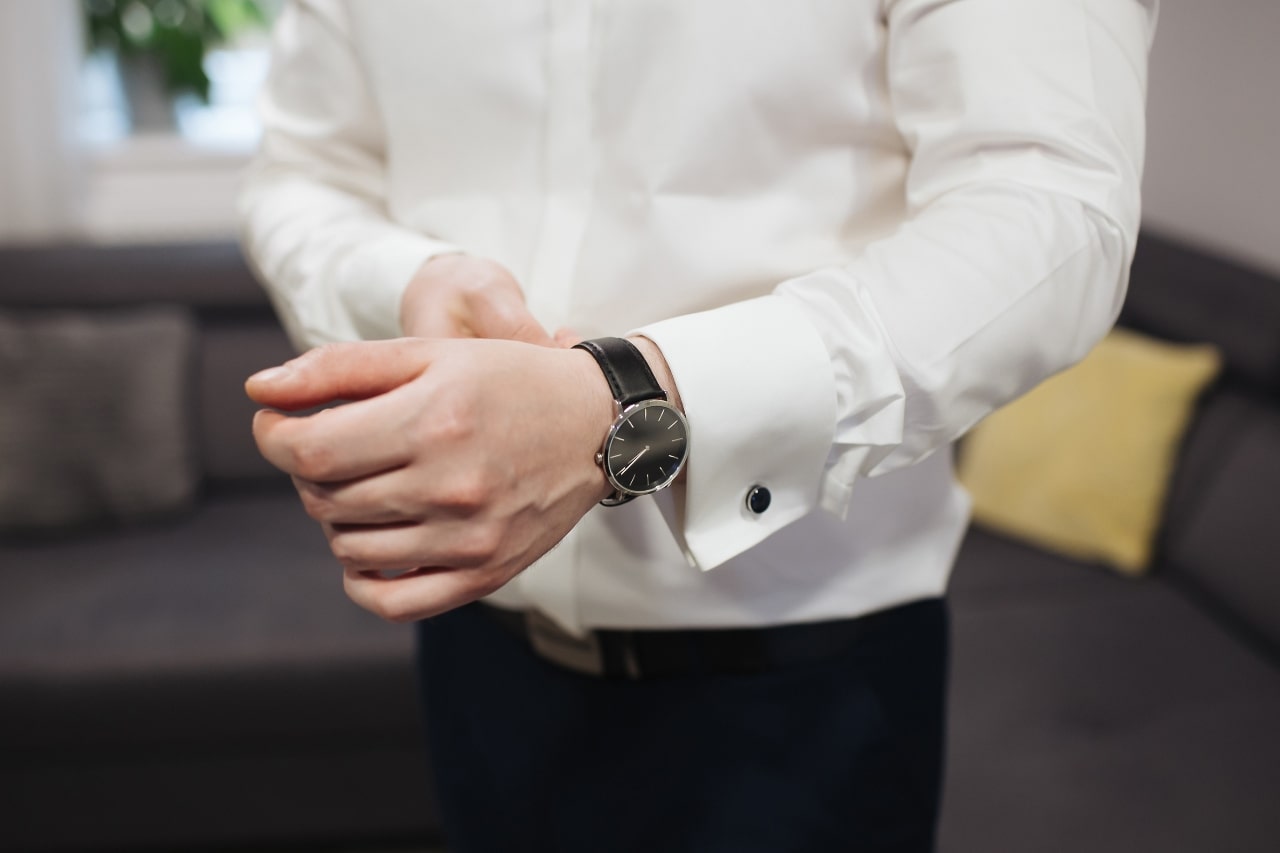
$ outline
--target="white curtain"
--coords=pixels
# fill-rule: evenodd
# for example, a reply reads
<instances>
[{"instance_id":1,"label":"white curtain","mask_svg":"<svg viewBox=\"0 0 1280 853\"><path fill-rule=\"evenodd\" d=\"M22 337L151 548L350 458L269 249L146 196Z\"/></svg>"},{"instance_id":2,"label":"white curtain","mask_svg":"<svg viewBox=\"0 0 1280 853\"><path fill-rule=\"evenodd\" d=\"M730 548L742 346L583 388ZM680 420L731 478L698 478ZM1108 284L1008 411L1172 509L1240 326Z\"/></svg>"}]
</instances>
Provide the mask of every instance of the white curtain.
<instances>
[{"instance_id":1,"label":"white curtain","mask_svg":"<svg viewBox=\"0 0 1280 853\"><path fill-rule=\"evenodd\" d=\"M83 169L77 135L79 69L84 51L79 2L75 0L0 0L0 242L43 242L74 234L78 228Z\"/></svg>"}]
</instances>

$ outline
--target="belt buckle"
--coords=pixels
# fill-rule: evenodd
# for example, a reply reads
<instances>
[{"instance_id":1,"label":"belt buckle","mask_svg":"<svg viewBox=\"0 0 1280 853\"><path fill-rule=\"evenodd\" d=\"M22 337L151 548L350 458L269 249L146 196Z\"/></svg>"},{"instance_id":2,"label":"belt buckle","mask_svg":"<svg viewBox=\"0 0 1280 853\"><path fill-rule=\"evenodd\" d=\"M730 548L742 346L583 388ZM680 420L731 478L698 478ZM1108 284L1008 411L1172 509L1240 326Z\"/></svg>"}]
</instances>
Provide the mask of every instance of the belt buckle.
<instances>
[{"instance_id":1,"label":"belt buckle","mask_svg":"<svg viewBox=\"0 0 1280 853\"><path fill-rule=\"evenodd\" d=\"M565 668L584 674L601 677L605 674L604 657L599 638L595 632L589 632L581 638L567 632L552 620L537 610L530 610L525 613L526 629L531 646L540 657Z\"/></svg>"}]
</instances>

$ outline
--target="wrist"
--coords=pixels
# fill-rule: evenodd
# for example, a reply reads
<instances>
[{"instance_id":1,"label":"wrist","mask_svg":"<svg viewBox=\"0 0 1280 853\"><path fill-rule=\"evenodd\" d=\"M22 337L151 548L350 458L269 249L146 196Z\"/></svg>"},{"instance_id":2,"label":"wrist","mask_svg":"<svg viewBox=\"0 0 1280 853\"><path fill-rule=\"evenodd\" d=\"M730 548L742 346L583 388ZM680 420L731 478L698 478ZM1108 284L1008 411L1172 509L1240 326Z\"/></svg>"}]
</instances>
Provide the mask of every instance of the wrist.
<instances>
[{"instance_id":1,"label":"wrist","mask_svg":"<svg viewBox=\"0 0 1280 853\"><path fill-rule=\"evenodd\" d=\"M589 354L609 391L614 417L605 433L595 460L613 490L601 503L612 506L628 502L638 496L653 494L671 485L681 473L688 458L688 424L680 408L672 374L656 345L648 339L631 340L612 337L603 337L580 342L573 347Z\"/></svg>"},{"instance_id":2,"label":"wrist","mask_svg":"<svg viewBox=\"0 0 1280 853\"><path fill-rule=\"evenodd\" d=\"M588 353L579 349L567 349L566 353L571 354L577 366L577 376L574 386L580 392L582 417L578 420L583 429L579 443L584 452L583 458L590 469L589 481L595 493L595 501L603 500L614 492L595 457L601 447L602 437L606 435L617 415L617 407L610 388L596 360Z\"/></svg>"},{"instance_id":3,"label":"wrist","mask_svg":"<svg viewBox=\"0 0 1280 853\"><path fill-rule=\"evenodd\" d=\"M658 346L649 338L639 335L635 335L627 338L643 355L659 384L667 394L669 402L684 415L684 407L674 377L666 360Z\"/></svg>"}]
</instances>

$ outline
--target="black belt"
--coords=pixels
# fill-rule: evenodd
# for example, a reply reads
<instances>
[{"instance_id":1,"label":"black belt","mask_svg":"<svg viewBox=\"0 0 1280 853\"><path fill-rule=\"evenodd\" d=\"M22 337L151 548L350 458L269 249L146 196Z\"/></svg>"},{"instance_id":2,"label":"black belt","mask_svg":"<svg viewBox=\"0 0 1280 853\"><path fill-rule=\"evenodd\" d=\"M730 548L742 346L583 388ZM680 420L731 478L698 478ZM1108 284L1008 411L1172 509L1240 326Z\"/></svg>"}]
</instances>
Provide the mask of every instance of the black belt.
<instances>
[{"instance_id":1,"label":"black belt","mask_svg":"<svg viewBox=\"0 0 1280 853\"><path fill-rule=\"evenodd\" d=\"M698 674L749 674L832 658L850 649L859 639L912 604L856 618L822 622L751 628L674 630L594 630L581 637L570 634L537 611L515 611L482 604L480 609L510 633L525 642L538 656L568 669L598 677L638 679Z\"/></svg>"}]
</instances>

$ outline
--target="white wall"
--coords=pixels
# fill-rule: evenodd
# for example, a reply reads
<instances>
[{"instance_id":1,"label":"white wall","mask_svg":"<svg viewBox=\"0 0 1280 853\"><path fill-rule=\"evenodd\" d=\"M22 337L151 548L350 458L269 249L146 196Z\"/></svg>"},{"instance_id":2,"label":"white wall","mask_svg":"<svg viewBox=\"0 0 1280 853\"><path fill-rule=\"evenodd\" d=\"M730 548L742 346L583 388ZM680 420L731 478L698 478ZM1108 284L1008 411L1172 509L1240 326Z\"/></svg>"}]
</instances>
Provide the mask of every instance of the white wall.
<instances>
[{"instance_id":1,"label":"white wall","mask_svg":"<svg viewBox=\"0 0 1280 853\"><path fill-rule=\"evenodd\" d=\"M82 51L79 6L74 0L0 0L0 128L0 239L23 241L48 240L65 236L77 222L80 193L80 160L76 137L77 69Z\"/></svg>"},{"instance_id":2,"label":"white wall","mask_svg":"<svg viewBox=\"0 0 1280 853\"><path fill-rule=\"evenodd\" d=\"M1163 0L1151 67L1147 166L1144 184L1145 224L1245 260L1280 274L1280 0Z\"/></svg>"}]
</instances>

